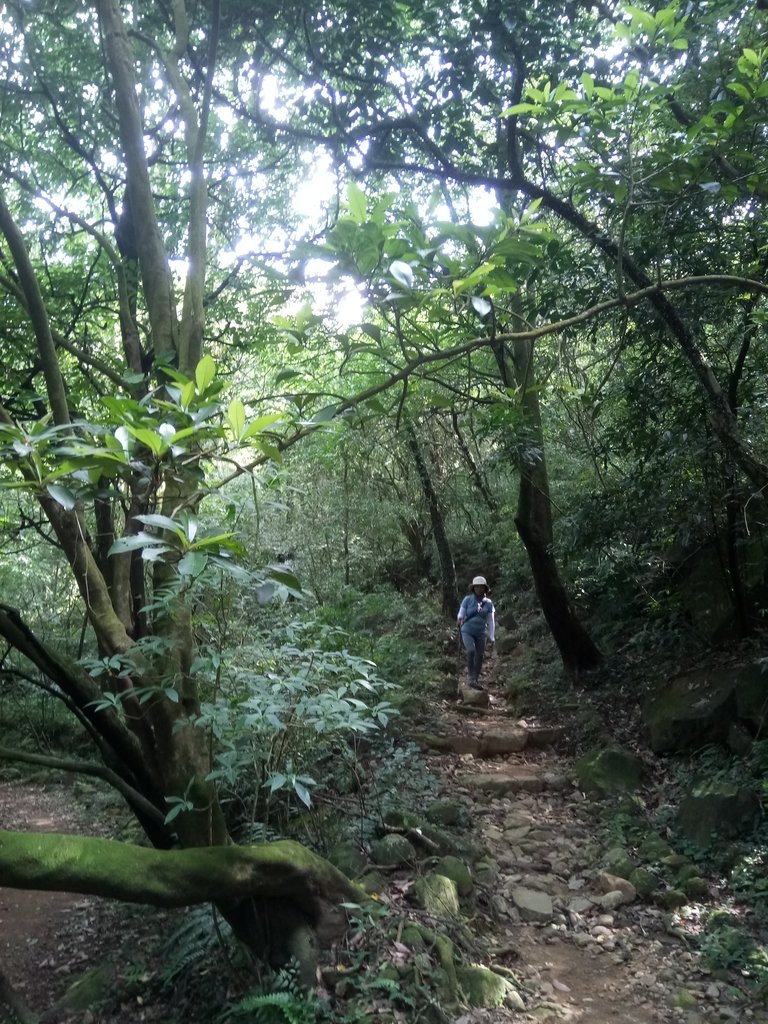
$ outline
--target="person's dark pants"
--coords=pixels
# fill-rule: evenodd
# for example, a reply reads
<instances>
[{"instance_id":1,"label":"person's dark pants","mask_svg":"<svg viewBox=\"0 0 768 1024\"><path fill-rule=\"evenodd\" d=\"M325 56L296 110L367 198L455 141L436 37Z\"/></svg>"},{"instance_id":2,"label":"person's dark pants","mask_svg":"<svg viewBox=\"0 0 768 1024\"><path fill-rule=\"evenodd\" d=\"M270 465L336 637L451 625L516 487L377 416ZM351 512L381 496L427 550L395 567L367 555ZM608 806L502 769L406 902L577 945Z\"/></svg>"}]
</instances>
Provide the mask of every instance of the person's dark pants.
<instances>
[{"instance_id":1,"label":"person's dark pants","mask_svg":"<svg viewBox=\"0 0 768 1024\"><path fill-rule=\"evenodd\" d=\"M475 636L463 630L461 632L462 639L467 655L467 665L470 684L471 682L477 683L481 672L484 655L486 640L485 635Z\"/></svg>"}]
</instances>

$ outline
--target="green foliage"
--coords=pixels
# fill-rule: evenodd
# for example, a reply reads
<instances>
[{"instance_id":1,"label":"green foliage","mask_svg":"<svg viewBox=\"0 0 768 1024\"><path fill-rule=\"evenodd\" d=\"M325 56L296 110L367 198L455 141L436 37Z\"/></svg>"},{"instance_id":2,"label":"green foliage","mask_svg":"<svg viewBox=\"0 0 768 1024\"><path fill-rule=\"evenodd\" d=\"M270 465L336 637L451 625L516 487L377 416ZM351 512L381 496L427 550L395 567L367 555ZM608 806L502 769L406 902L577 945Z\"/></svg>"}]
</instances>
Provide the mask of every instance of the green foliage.
<instances>
[{"instance_id":1,"label":"green foliage","mask_svg":"<svg viewBox=\"0 0 768 1024\"><path fill-rule=\"evenodd\" d=\"M396 711L387 697L394 687L379 676L372 662L351 653L343 646L349 635L338 628L306 620L294 620L281 627L223 653L215 690L204 703L195 725L210 732L214 743L214 765L209 777L238 808L242 826L250 828L279 807L281 821L297 807L309 807L318 778L327 785L328 765L338 770L338 752L352 759L355 751L347 744L352 736L366 736L385 728Z\"/></svg>"},{"instance_id":2,"label":"green foliage","mask_svg":"<svg viewBox=\"0 0 768 1024\"><path fill-rule=\"evenodd\" d=\"M699 939L699 948L704 961L712 970L734 970L739 972L763 993L768 992L768 950L750 932L745 922L735 918L724 912L716 912L709 918L704 932Z\"/></svg>"},{"instance_id":3,"label":"green foliage","mask_svg":"<svg viewBox=\"0 0 768 1024\"><path fill-rule=\"evenodd\" d=\"M162 968L158 976L162 985L175 985L187 978L191 972L196 971L209 959L214 951L224 946L229 946L234 949L231 929L227 922L219 918L211 907L193 907L186 912L181 923L176 927L168 938L164 946Z\"/></svg>"},{"instance_id":4,"label":"green foliage","mask_svg":"<svg viewBox=\"0 0 768 1024\"><path fill-rule=\"evenodd\" d=\"M329 1006L318 998L315 994L299 983L296 970L289 966L269 978L269 991L250 993L230 1007L219 1019L223 1021L247 1019L255 1024L319 1024L334 1019Z\"/></svg>"}]
</instances>

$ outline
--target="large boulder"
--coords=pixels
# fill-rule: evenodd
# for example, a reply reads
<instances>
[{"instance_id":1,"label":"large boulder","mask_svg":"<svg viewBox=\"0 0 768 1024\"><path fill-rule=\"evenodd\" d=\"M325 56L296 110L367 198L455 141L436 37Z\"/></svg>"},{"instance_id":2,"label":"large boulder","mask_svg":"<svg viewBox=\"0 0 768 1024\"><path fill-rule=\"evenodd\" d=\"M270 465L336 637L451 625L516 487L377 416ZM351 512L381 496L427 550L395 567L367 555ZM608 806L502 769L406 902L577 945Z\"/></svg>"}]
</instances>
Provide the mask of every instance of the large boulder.
<instances>
[{"instance_id":1,"label":"large boulder","mask_svg":"<svg viewBox=\"0 0 768 1024\"><path fill-rule=\"evenodd\" d=\"M386 867L400 867L414 862L417 858L416 850L406 837L395 833L387 835L373 842L371 846L372 856L376 864Z\"/></svg>"},{"instance_id":2,"label":"large boulder","mask_svg":"<svg viewBox=\"0 0 768 1024\"><path fill-rule=\"evenodd\" d=\"M429 915L438 919L446 918L454 920L460 918L459 892L456 883L445 875L432 872L420 878L415 882L412 890L417 904Z\"/></svg>"},{"instance_id":3,"label":"large boulder","mask_svg":"<svg viewBox=\"0 0 768 1024\"><path fill-rule=\"evenodd\" d=\"M691 750L708 743L725 741L731 721L736 717L736 700L735 695L736 671L727 668L694 673L681 677L666 685L663 692L651 696L643 708L643 720L648 733L651 748L657 753L670 753Z\"/></svg>"},{"instance_id":4,"label":"large boulder","mask_svg":"<svg viewBox=\"0 0 768 1024\"><path fill-rule=\"evenodd\" d=\"M326 856L329 861L351 879L357 879L365 872L368 863L366 858L355 843L350 842L343 842L334 846Z\"/></svg>"},{"instance_id":5,"label":"large boulder","mask_svg":"<svg viewBox=\"0 0 768 1024\"><path fill-rule=\"evenodd\" d=\"M500 1008L504 1005L511 987L510 983L504 978L482 966L472 965L458 967L456 971L458 982L462 989L467 1003L471 1007L485 1009Z\"/></svg>"},{"instance_id":6,"label":"large boulder","mask_svg":"<svg viewBox=\"0 0 768 1024\"><path fill-rule=\"evenodd\" d=\"M726 780L707 779L695 784L690 794L681 803L677 816L677 825L682 834L699 847L706 848L719 836L735 836L748 831L753 827L761 809L758 795L751 789Z\"/></svg>"},{"instance_id":7,"label":"large boulder","mask_svg":"<svg viewBox=\"0 0 768 1024\"><path fill-rule=\"evenodd\" d=\"M474 888L471 872L464 862L454 856L448 855L440 859L435 866L434 871L438 874L443 875L454 882L460 897L467 897L472 895Z\"/></svg>"},{"instance_id":8,"label":"large boulder","mask_svg":"<svg viewBox=\"0 0 768 1024\"><path fill-rule=\"evenodd\" d=\"M598 796L634 791L639 787L643 779L644 769L641 759L629 751L616 747L609 747L588 752L576 763L576 773L580 788L586 793Z\"/></svg>"},{"instance_id":9,"label":"large boulder","mask_svg":"<svg viewBox=\"0 0 768 1024\"><path fill-rule=\"evenodd\" d=\"M751 725L758 736L763 733L768 717L768 659L763 659L741 667L736 676L735 683L736 712L739 718L746 721Z\"/></svg>"}]
</instances>

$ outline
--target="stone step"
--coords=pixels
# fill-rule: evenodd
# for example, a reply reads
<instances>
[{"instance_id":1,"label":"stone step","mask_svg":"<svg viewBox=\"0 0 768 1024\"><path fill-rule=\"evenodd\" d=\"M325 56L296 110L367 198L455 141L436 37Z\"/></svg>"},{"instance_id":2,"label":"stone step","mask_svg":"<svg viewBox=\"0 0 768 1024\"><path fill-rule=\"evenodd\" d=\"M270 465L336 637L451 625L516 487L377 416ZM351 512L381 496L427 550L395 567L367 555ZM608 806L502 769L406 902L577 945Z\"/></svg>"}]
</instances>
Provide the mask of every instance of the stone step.
<instances>
[{"instance_id":1,"label":"stone step","mask_svg":"<svg viewBox=\"0 0 768 1024\"><path fill-rule=\"evenodd\" d=\"M479 758L491 758L520 752L527 746L537 748L548 746L557 741L564 733L564 729L557 727L522 727L515 725L505 725L501 723L497 726L468 733L451 735L421 734L415 737L420 744L428 749L460 755L469 754Z\"/></svg>"},{"instance_id":2,"label":"stone step","mask_svg":"<svg viewBox=\"0 0 768 1024\"><path fill-rule=\"evenodd\" d=\"M546 771L534 766L524 766L506 767L498 772L466 775L456 779L457 785L473 790L478 790L493 795L502 795L521 792L536 793L549 789L562 789L567 787L568 781L565 777Z\"/></svg>"},{"instance_id":3,"label":"stone step","mask_svg":"<svg viewBox=\"0 0 768 1024\"><path fill-rule=\"evenodd\" d=\"M507 728L483 731L475 734L444 736L425 734L416 737L421 744L430 749L448 753L467 754L482 758L506 755L523 751L529 738L526 730L516 727Z\"/></svg>"}]
</instances>

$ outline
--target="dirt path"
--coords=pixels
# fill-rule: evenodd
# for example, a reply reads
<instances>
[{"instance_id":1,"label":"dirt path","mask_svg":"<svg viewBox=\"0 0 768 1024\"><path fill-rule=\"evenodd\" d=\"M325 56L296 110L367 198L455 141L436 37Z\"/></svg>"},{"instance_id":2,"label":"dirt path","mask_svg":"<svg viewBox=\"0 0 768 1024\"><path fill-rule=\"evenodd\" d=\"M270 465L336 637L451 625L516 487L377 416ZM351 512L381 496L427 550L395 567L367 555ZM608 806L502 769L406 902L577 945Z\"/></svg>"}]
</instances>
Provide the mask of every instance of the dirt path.
<instances>
[{"instance_id":1,"label":"dirt path","mask_svg":"<svg viewBox=\"0 0 768 1024\"><path fill-rule=\"evenodd\" d=\"M63 893L27 891L0 887L0 962L10 982L31 1008L37 1012L49 1011L74 977L88 967L98 949L96 921L99 911L99 901L83 896ZM59 785L45 787L26 783L0 783L0 828L27 832L57 832L69 834L107 834L108 826L84 819L84 812L67 787Z\"/></svg>"},{"instance_id":2,"label":"dirt path","mask_svg":"<svg viewBox=\"0 0 768 1024\"><path fill-rule=\"evenodd\" d=\"M573 761L550 749L524 749L502 757L483 757L470 752L427 756L431 771L442 779L442 797L462 800L471 817L473 838L489 853L491 870L478 887L494 922L486 919L491 949L516 972L526 1011L473 1011L461 1018L461 1022L519 1020L542 1023L566 1021L576 1024L657 1024L662 1021L692 1024L745 1021L768 1022L767 1012L742 1000L733 985L714 979L694 949L667 932L669 918L656 907L636 900L614 907L596 903L606 892L600 881L602 849L597 838L595 813L574 784ZM512 731L516 724L492 685L491 713L461 714L452 700L443 704L440 731L446 736L474 737ZM472 747L467 740L458 749Z\"/></svg>"}]
</instances>

